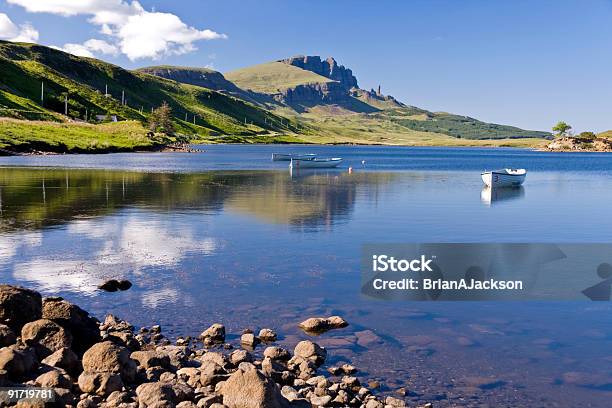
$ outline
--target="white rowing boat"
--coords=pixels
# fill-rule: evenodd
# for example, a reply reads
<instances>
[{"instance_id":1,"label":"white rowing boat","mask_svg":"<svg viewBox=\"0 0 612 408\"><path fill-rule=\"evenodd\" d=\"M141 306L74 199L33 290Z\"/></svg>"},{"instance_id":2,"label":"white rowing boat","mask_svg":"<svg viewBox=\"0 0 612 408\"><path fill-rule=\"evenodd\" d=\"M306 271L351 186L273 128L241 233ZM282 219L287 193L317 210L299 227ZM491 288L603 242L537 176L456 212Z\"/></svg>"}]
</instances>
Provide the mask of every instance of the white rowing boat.
<instances>
[{"instance_id":1,"label":"white rowing boat","mask_svg":"<svg viewBox=\"0 0 612 408\"><path fill-rule=\"evenodd\" d=\"M343 158L315 158L307 160L297 159L292 159L290 163L290 168L294 169L307 168L334 168L343 162Z\"/></svg>"},{"instance_id":2,"label":"white rowing boat","mask_svg":"<svg viewBox=\"0 0 612 408\"><path fill-rule=\"evenodd\" d=\"M518 186L522 185L525 180L527 172L525 169L500 169L502 170L497 170L485 172L481 174L482 179L485 184L490 187L503 187Z\"/></svg>"},{"instance_id":3,"label":"white rowing boat","mask_svg":"<svg viewBox=\"0 0 612 408\"><path fill-rule=\"evenodd\" d=\"M309 160L316 158L316 154L289 154L273 153L272 156L272 161L291 161L292 159Z\"/></svg>"}]
</instances>

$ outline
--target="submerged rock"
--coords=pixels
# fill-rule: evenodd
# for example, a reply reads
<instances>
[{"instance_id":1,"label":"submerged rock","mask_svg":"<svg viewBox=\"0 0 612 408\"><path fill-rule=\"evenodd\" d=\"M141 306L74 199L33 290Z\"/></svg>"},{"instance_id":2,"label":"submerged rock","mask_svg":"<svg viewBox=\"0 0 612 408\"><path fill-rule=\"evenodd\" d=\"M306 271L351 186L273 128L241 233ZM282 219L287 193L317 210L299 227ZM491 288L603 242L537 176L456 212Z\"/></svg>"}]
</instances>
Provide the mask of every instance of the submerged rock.
<instances>
[{"instance_id":1,"label":"submerged rock","mask_svg":"<svg viewBox=\"0 0 612 408\"><path fill-rule=\"evenodd\" d=\"M327 318L317 317L313 317L306 320L300 323L298 327L308 333L319 334L330 330L335 329L343 328L348 326L348 322L339 316L332 316Z\"/></svg>"}]
</instances>

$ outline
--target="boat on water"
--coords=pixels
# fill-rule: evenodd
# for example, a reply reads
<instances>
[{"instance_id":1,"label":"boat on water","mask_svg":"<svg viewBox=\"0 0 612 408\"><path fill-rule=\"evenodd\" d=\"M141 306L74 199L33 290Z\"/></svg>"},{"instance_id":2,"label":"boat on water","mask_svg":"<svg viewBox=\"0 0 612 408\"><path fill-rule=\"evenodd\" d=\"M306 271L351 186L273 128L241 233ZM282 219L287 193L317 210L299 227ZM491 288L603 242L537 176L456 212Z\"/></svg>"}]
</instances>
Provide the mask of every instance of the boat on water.
<instances>
[{"instance_id":1,"label":"boat on water","mask_svg":"<svg viewBox=\"0 0 612 408\"><path fill-rule=\"evenodd\" d=\"M290 163L290 169L313 168L335 168L343 162L343 158L313 158L305 160L301 159L292 159Z\"/></svg>"},{"instance_id":2,"label":"boat on water","mask_svg":"<svg viewBox=\"0 0 612 408\"><path fill-rule=\"evenodd\" d=\"M272 161L291 161L292 159L307 160L311 160L313 159L318 155L314 154L289 154L273 153L272 156Z\"/></svg>"},{"instance_id":3,"label":"boat on water","mask_svg":"<svg viewBox=\"0 0 612 408\"><path fill-rule=\"evenodd\" d=\"M490 187L507 187L518 186L522 185L525 180L527 172L525 169L512 169L508 168L506 169L497 170L491 171L486 171L481 174L482 179L485 184Z\"/></svg>"}]
</instances>

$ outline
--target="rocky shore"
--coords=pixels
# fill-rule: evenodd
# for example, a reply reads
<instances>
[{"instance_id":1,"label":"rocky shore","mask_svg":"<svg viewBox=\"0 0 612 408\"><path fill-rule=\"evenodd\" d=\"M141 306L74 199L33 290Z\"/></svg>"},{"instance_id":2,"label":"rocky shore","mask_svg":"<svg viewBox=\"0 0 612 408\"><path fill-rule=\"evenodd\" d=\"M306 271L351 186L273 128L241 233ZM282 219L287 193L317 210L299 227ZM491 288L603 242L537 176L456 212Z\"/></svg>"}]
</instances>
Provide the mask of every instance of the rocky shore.
<instances>
[{"instance_id":1,"label":"rocky shore","mask_svg":"<svg viewBox=\"0 0 612 408\"><path fill-rule=\"evenodd\" d=\"M553 140L546 148L547 151L572 152L612 152L612 141L611 139L599 137L595 138L567 137L561 137Z\"/></svg>"},{"instance_id":2,"label":"rocky shore","mask_svg":"<svg viewBox=\"0 0 612 408\"><path fill-rule=\"evenodd\" d=\"M173 345L163 334L160 326L136 329L127 322L109 314L102 323L77 306L59 297L43 297L35 291L7 285L0 286L0 387L40 387L53 390L55 402L23 398L17 402L9 402L7 392L0 392L0 406L34 407L127 408L211 407L218 408L344 407L388 408L407 406L401 398L376 396L353 375L358 369L350 364L329 368L325 373L320 369L327 357L327 351L311 340L300 341L292 351L274 345L277 336L274 330L265 327L256 334L248 329L243 331L234 345L226 340L226 327L217 323L205 329L199 338L177 338ZM316 331L345 327L348 323L338 315L327 318L309 318L300 324L301 328Z\"/></svg>"}]
</instances>

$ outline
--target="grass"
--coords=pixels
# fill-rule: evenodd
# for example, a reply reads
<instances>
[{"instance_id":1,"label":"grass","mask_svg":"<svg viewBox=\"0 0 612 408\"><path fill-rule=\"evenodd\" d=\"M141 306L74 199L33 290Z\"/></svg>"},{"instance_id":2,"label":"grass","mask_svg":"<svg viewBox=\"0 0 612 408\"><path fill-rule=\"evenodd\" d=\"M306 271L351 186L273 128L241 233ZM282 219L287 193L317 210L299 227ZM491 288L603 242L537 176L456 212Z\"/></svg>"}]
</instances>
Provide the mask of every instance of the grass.
<instances>
[{"instance_id":1,"label":"grass","mask_svg":"<svg viewBox=\"0 0 612 408\"><path fill-rule=\"evenodd\" d=\"M93 153L144 150L160 147L168 140L147 137L147 130L138 121L128 121L95 125L84 123L58 123L46 121L25 121L5 118L0 120L0 148L17 152L40 151L62 153Z\"/></svg>"},{"instance_id":2,"label":"grass","mask_svg":"<svg viewBox=\"0 0 612 408\"><path fill-rule=\"evenodd\" d=\"M334 81L315 73L280 62L270 62L249 67L224 74L226 78L234 83L241 88L263 93L273 94L285 89L292 88L301 85L315 83L326 83Z\"/></svg>"},{"instance_id":3,"label":"grass","mask_svg":"<svg viewBox=\"0 0 612 408\"><path fill-rule=\"evenodd\" d=\"M612 130L607 130L609 131L602 132L597 135L598 137L605 138L612 138Z\"/></svg>"}]
</instances>

